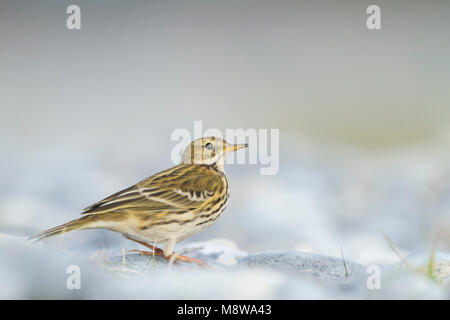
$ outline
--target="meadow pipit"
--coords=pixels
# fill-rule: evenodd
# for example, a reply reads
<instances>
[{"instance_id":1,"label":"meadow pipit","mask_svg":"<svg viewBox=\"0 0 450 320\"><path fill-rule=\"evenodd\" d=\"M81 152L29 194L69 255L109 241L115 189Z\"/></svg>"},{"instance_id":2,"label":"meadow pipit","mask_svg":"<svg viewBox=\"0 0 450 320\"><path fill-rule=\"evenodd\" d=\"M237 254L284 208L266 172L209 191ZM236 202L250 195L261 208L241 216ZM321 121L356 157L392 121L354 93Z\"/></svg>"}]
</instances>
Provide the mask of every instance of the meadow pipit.
<instances>
[{"instance_id":1,"label":"meadow pipit","mask_svg":"<svg viewBox=\"0 0 450 320\"><path fill-rule=\"evenodd\" d=\"M151 176L88 207L82 213L83 217L40 233L33 238L38 241L42 239L75 230L102 228L122 233L125 237L152 249L152 252L144 251L137 251L143 254L160 255L168 260L173 257L175 244L191 236L200 232L215 223L225 209L228 198L228 184L224 171L224 164L227 153L247 147L247 144L229 144L225 140L213 137L205 137L193 141L183 152L181 164ZM204 261L176 254L175 260L203 263ZM165 245L163 250L155 246L154 243Z\"/></svg>"}]
</instances>

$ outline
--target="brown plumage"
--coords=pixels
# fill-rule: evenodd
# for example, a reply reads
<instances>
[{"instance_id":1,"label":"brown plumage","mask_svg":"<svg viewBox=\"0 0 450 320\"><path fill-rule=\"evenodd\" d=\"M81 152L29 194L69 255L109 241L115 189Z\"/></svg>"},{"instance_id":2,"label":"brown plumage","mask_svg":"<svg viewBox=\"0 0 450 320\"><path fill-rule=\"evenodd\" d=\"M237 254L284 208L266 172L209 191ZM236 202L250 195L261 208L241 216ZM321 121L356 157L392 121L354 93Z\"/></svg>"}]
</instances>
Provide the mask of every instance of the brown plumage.
<instances>
[{"instance_id":1,"label":"brown plumage","mask_svg":"<svg viewBox=\"0 0 450 320\"><path fill-rule=\"evenodd\" d=\"M228 198L228 183L223 170L224 161L227 153L246 147L248 145L230 145L224 140L213 137L197 139L187 147L183 155L181 164L158 173L108 197L84 209L82 217L57 227L45 231L33 237L38 240L75 230L102 228L122 233L126 237L151 248L159 244L164 244L164 251L156 247L154 254L159 254L167 258L172 256L175 243L204 230L216 221L225 209ZM182 256L176 256L180 260L200 262L197 260Z\"/></svg>"}]
</instances>

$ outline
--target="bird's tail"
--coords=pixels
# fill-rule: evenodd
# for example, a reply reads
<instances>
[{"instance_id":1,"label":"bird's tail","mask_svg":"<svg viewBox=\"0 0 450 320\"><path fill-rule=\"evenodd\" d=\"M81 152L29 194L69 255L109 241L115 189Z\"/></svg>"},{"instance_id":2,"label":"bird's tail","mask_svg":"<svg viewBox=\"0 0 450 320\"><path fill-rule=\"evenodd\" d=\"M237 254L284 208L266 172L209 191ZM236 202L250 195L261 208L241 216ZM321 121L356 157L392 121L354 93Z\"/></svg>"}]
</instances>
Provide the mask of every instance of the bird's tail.
<instances>
[{"instance_id":1,"label":"bird's tail","mask_svg":"<svg viewBox=\"0 0 450 320\"><path fill-rule=\"evenodd\" d=\"M37 242L43 239L51 237L75 230L89 229L94 221L96 221L98 217L95 215L88 215L80 218L50 229L49 229L31 237L30 240Z\"/></svg>"}]
</instances>

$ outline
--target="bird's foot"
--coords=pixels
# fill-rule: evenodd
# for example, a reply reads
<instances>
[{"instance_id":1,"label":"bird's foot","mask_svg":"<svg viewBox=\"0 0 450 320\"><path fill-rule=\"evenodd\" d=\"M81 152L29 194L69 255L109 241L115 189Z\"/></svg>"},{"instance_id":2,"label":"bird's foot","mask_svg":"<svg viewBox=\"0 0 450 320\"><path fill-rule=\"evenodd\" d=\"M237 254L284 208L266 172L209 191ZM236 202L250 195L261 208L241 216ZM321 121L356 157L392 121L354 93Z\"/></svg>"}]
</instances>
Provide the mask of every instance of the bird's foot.
<instances>
[{"instance_id":1,"label":"bird's foot","mask_svg":"<svg viewBox=\"0 0 450 320\"><path fill-rule=\"evenodd\" d=\"M141 255L160 256L167 260L170 264L170 262L176 263L179 261L196 263L202 266L209 267L209 265L203 260L198 259L178 254L173 253L169 255L165 255L163 250L156 247L152 249L155 251L130 250L129 252L136 252L140 254Z\"/></svg>"},{"instance_id":2,"label":"bird's foot","mask_svg":"<svg viewBox=\"0 0 450 320\"><path fill-rule=\"evenodd\" d=\"M152 251L131 250L128 252L137 252L141 254L142 255L155 255L161 256L167 260L169 262L171 262L176 263L177 261L190 262L196 263L202 266L204 266L209 267L209 266L205 261L178 254L173 253L169 255L164 254L163 250L157 247L151 245L145 242L140 241L129 237L127 237L128 239L136 242L152 250Z\"/></svg>"},{"instance_id":3,"label":"bird's foot","mask_svg":"<svg viewBox=\"0 0 450 320\"><path fill-rule=\"evenodd\" d=\"M168 261L172 261L177 262L175 261L191 262L196 263L202 266L209 267L209 265L203 260L197 259L190 257L178 254L172 253L172 254L165 256L167 255L162 256Z\"/></svg>"}]
</instances>

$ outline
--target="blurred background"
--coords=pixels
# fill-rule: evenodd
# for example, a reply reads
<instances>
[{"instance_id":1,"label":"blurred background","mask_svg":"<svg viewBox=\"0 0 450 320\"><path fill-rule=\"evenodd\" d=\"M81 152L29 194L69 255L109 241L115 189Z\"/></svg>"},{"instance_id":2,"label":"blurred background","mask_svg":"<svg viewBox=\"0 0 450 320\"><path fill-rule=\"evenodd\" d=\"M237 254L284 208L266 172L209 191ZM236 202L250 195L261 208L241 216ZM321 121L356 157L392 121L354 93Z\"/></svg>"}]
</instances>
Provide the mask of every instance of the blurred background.
<instances>
[{"instance_id":1,"label":"blurred background","mask_svg":"<svg viewBox=\"0 0 450 320\"><path fill-rule=\"evenodd\" d=\"M229 238L246 252L271 249L303 251L341 257L341 248L347 258L362 264L398 262L398 258L383 239L383 232L407 255L428 255L436 238L438 251L448 254L450 250L450 37L450 1L375 1L381 8L381 30L368 30L366 9L374 1L105 1L16 1L0 1L0 233L25 237L77 217L81 209L160 170L171 166L170 153L175 144L170 138L174 129L185 128L192 132L195 120L202 120L204 128L280 129L280 170L275 176L260 176L259 165L231 165L226 168L231 187L231 196L227 210L218 223L189 241L216 238ZM83 251L87 244L98 249L104 244L117 255L124 246L134 247L119 235L106 231L82 231L65 236L65 246ZM67 30L66 7L75 3L81 7L81 30Z\"/></svg>"}]
</instances>

